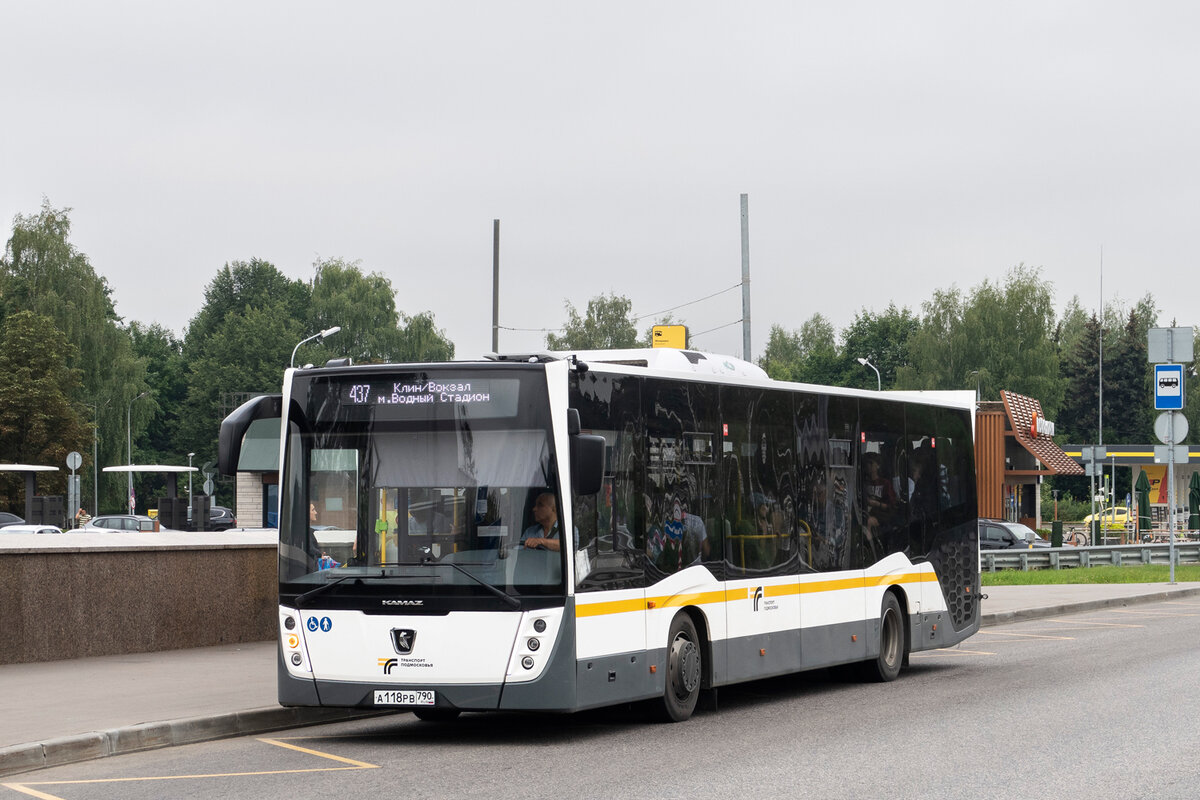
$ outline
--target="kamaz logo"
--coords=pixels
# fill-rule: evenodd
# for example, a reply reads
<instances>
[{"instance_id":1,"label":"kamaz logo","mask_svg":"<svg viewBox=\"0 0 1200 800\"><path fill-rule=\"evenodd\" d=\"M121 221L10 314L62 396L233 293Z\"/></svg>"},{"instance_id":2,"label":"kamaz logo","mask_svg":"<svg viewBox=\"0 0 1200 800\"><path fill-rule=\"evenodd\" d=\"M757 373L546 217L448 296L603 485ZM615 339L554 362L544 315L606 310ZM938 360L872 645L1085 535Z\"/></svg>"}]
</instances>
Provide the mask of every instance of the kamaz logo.
<instances>
[{"instance_id":1,"label":"kamaz logo","mask_svg":"<svg viewBox=\"0 0 1200 800\"><path fill-rule=\"evenodd\" d=\"M386 599L381 601L383 606L422 606L424 602L423 600L402 599L398 600Z\"/></svg>"},{"instance_id":2,"label":"kamaz logo","mask_svg":"<svg viewBox=\"0 0 1200 800\"><path fill-rule=\"evenodd\" d=\"M394 658L378 658L378 665L382 667L384 675L390 675L392 671L398 664L398 659Z\"/></svg>"},{"instance_id":3,"label":"kamaz logo","mask_svg":"<svg viewBox=\"0 0 1200 800\"><path fill-rule=\"evenodd\" d=\"M753 611L757 613L760 609L760 604L764 595L763 586L759 586L755 588L753 598Z\"/></svg>"}]
</instances>

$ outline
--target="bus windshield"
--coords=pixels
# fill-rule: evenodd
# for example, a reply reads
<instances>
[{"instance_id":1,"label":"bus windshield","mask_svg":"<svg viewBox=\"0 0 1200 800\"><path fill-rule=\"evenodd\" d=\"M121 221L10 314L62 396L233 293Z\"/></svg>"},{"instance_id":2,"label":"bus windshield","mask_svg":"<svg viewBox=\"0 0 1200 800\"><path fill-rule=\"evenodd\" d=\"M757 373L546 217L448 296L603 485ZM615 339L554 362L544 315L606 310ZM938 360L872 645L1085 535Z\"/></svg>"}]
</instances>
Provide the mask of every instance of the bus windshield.
<instances>
[{"instance_id":1,"label":"bus windshield","mask_svg":"<svg viewBox=\"0 0 1200 800\"><path fill-rule=\"evenodd\" d=\"M556 542L558 498L544 376L539 370L507 375L388 374L385 381L358 377L308 378L296 381L293 408L281 492L281 593L312 597L317 587L324 598L351 595L469 595L487 597L563 594L562 547Z\"/></svg>"}]
</instances>

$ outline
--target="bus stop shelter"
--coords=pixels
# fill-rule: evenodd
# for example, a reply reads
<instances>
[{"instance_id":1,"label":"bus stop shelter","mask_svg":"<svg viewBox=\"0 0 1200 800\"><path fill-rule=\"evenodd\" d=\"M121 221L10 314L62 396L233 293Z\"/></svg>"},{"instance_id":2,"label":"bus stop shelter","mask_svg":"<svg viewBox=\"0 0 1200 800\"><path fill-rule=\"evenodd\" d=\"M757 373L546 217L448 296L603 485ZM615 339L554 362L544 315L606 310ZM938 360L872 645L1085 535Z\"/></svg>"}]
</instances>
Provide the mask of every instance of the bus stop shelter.
<instances>
[{"instance_id":1,"label":"bus stop shelter","mask_svg":"<svg viewBox=\"0 0 1200 800\"><path fill-rule=\"evenodd\" d=\"M166 490L167 494L166 498L160 498L158 506L160 523L172 528L180 529L185 527L187 516L187 502L178 497L178 476L182 473L191 473L199 471L196 467L151 464L149 465L123 465L104 467L102 471L108 473L154 473L167 475ZM208 515L208 496L204 495L204 513L197 519L206 520Z\"/></svg>"},{"instance_id":2,"label":"bus stop shelter","mask_svg":"<svg viewBox=\"0 0 1200 800\"><path fill-rule=\"evenodd\" d=\"M24 474L25 488L24 519L29 523L34 523L34 500L36 493L36 475L40 472L60 471L58 467L20 464L0 464L0 472L16 472ZM62 524L52 522L48 524Z\"/></svg>"}]
</instances>

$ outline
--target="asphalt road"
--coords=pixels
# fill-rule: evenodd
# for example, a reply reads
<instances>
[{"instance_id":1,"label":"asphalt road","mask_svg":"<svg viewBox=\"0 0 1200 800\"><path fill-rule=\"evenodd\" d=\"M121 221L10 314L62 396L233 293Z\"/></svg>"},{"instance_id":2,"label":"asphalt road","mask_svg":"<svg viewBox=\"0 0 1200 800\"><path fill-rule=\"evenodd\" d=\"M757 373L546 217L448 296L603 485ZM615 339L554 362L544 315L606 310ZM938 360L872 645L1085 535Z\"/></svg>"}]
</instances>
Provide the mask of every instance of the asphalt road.
<instances>
[{"instance_id":1,"label":"asphalt road","mask_svg":"<svg viewBox=\"0 0 1200 800\"><path fill-rule=\"evenodd\" d=\"M1086 798L1096 800L1195 798L1200 791L1196 741L1200 734L1200 597L989 627L956 649L913 656L910 668L893 684L861 684L836 671L720 689L715 711L709 702L686 724L647 723L637 709L621 708L564 717L471 714L449 724L423 723L407 714L141 753L18 775L0 786L0 797L29 795L74 800L94 798L245 797L289 799L312 797L459 798L732 798L785 796L795 798Z\"/></svg>"}]
</instances>

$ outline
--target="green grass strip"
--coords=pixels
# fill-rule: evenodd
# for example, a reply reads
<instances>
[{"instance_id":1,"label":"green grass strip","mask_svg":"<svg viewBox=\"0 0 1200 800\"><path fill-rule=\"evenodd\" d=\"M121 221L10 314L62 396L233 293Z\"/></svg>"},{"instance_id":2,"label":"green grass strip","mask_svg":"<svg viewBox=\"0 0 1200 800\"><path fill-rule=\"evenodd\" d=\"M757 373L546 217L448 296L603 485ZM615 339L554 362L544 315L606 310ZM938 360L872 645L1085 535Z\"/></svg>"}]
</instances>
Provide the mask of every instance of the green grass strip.
<instances>
[{"instance_id":1,"label":"green grass strip","mask_svg":"<svg viewBox=\"0 0 1200 800\"><path fill-rule=\"evenodd\" d=\"M1010 569L981 573L982 586L1069 584L1161 583L1168 583L1170 579L1170 565L1107 566L1060 569L1041 569L1025 571ZM1175 572L1176 582L1200 582L1200 564L1176 565Z\"/></svg>"}]
</instances>

